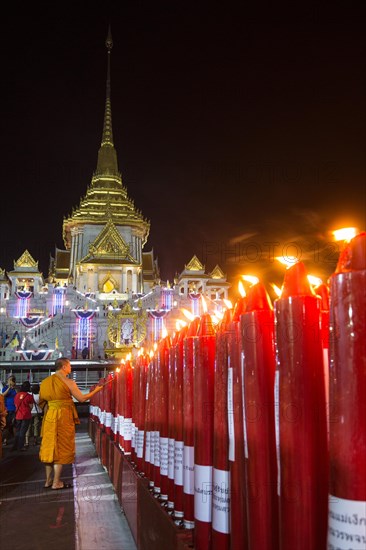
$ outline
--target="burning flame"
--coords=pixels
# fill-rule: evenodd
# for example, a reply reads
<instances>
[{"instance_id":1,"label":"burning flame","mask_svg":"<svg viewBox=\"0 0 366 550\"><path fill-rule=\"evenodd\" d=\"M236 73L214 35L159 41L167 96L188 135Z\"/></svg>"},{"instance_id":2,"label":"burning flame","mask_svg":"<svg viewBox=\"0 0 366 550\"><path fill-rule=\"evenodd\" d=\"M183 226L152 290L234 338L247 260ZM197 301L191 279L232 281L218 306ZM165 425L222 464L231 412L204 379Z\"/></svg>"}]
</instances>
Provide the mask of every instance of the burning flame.
<instances>
[{"instance_id":1,"label":"burning flame","mask_svg":"<svg viewBox=\"0 0 366 550\"><path fill-rule=\"evenodd\" d=\"M165 326L166 325L163 325L162 332L162 338L166 338L168 336L168 332Z\"/></svg>"},{"instance_id":2,"label":"burning flame","mask_svg":"<svg viewBox=\"0 0 366 550\"><path fill-rule=\"evenodd\" d=\"M241 276L244 281L251 283L251 285L254 285L258 283L259 282L259 278L255 276L247 275L243 275Z\"/></svg>"},{"instance_id":3,"label":"burning flame","mask_svg":"<svg viewBox=\"0 0 366 550\"><path fill-rule=\"evenodd\" d=\"M178 319L176 322L176 330L179 332L182 328L186 326L187 324L186 322Z\"/></svg>"},{"instance_id":4,"label":"burning flame","mask_svg":"<svg viewBox=\"0 0 366 550\"><path fill-rule=\"evenodd\" d=\"M117 373L121 372L120 371L120 367L117 367L116 370Z\"/></svg>"},{"instance_id":5,"label":"burning flame","mask_svg":"<svg viewBox=\"0 0 366 550\"><path fill-rule=\"evenodd\" d=\"M184 308L181 308L181 310L184 315L189 321L193 321L194 319L194 315L188 310Z\"/></svg>"},{"instance_id":6,"label":"burning flame","mask_svg":"<svg viewBox=\"0 0 366 550\"><path fill-rule=\"evenodd\" d=\"M207 305L205 298L204 298L202 294L201 296L202 304L203 313L207 313L208 310Z\"/></svg>"},{"instance_id":7,"label":"burning flame","mask_svg":"<svg viewBox=\"0 0 366 550\"><path fill-rule=\"evenodd\" d=\"M275 257L276 261L277 260L288 268L290 267L298 261L298 257L294 256L290 256L282 257L284 256Z\"/></svg>"},{"instance_id":8,"label":"burning flame","mask_svg":"<svg viewBox=\"0 0 366 550\"><path fill-rule=\"evenodd\" d=\"M242 298L243 298L247 295L246 294L242 281L239 281L238 284L238 290Z\"/></svg>"},{"instance_id":9,"label":"burning flame","mask_svg":"<svg viewBox=\"0 0 366 550\"><path fill-rule=\"evenodd\" d=\"M310 284L316 286L318 286L322 284L322 279L318 277L312 275L308 275L307 277Z\"/></svg>"},{"instance_id":10,"label":"burning flame","mask_svg":"<svg viewBox=\"0 0 366 550\"><path fill-rule=\"evenodd\" d=\"M354 237L355 237L358 231L357 228L353 227L349 227L347 228L341 228L337 230L332 231L335 241L349 241Z\"/></svg>"},{"instance_id":11,"label":"burning flame","mask_svg":"<svg viewBox=\"0 0 366 550\"><path fill-rule=\"evenodd\" d=\"M212 314L211 317L212 323L215 325L219 324L219 323L221 319L220 319L215 315L217 314Z\"/></svg>"},{"instance_id":12,"label":"burning flame","mask_svg":"<svg viewBox=\"0 0 366 550\"><path fill-rule=\"evenodd\" d=\"M276 284L271 284L272 287L275 293L278 297L280 297L282 292L282 288L281 290Z\"/></svg>"},{"instance_id":13,"label":"burning flame","mask_svg":"<svg viewBox=\"0 0 366 550\"><path fill-rule=\"evenodd\" d=\"M224 317L224 313L217 310L215 310L214 314L217 319L220 320Z\"/></svg>"},{"instance_id":14,"label":"burning flame","mask_svg":"<svg viewBox=\"0 0 366 550\"><path fill-rule=\"evenodd\" d=\"M149 355L150 359L152 359L154 355L154 351L152 350L150 350Z\"/></svg>"},{"instance_id":15,"label":"burning flame","mask_svg":"<svg viewBox=\"0 0 366 550\"><path fill-rule=\"evenodd\" d=\"M223 300L225 304L227 309L232 309L233 307L233 305L231 301L227 299L225 299Z\"/></svg>"},{"instance_id":16,"label":"burning flame","mask_svg":"<svg viewBox=\"0 0 366 550\"><path fill-rule=\"evenodd\" d=\"M132 356L131 352L130 354L129 352L126 357L126 360L129 361L131 360Z\"/></svg>"},{"instance_id":17,"label":"burning flame","mask_svg":"<svg viewBox=\"0 0 366 550\"><path fill-rule=\"evenodd\" d=\"M153 346L154 352L156 351L158 346L157 342L155 342Z\"/></svg>"}]
</instances>

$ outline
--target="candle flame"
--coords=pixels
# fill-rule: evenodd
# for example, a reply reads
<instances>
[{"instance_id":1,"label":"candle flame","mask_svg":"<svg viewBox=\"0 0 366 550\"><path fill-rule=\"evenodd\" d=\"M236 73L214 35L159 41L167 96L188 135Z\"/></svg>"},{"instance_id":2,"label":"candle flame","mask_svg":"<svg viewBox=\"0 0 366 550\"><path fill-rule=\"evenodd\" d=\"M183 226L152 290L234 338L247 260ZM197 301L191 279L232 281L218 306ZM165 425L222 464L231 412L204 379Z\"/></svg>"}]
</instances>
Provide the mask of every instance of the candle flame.
<instances>
[{"instance_id":1,"label":"candle flame","mask_svg":"<svg viewBox=\"0 0 366 550\"><path fill-rule=\"evenodd\" d=\"M288 268L298 262L298 257L289 255L289 256L284 257L284 256L275 257L275 259Z\"/></svg>"},{"instance_id":2,"label":"candle flame","mask_svg":"<svg viewBox=\"0 0 366 550\"><path fill-rule=\"evenodd\" d=\"M220 320L215 314L212 314L211 316L211 320L214 325L215 325L219 324Z\"/></svg>"},{"instance_id":3,"label":"candle flame","mask_svg":"<svg viewBox=\"0 0 366 550\"><path fill-rule=\"evenodd\" d=\"M193 321L194 320L194 316L190 311L185 308L181 308L181 310L182 312L189 321Z\"/></svg>"},{"instance_id":4,"label":"candle flame","mask_svg":"<svg viewBox=\"0 0 366 550\"><path fill-rule=\"evenodd\" d=\"M215 310L214 314L217 319L220 320L224 317L224 313L217 310Z\"/></svg>"},{"instance_id":5,"label":"candle flame","mask_svg":"<svg viewBox=\"0 0 366 550\"><path fill-rule=\"evenodd\" d=\"M238 284L238 290L242 298L243 298L247 295L246 294L242 281L239 281Z\"/></svg>"},{"instance_id":6,"label":"candle flame","mask_svg":"<svg viewBox=\"0 0 366 550\"><path fill-rule=\"evenodd\" d=\"M150 350L149 355L150 359L152 359L154 355L154 351L152 350Z\"/></svg>"},{"instance_id":7,"label":"candle flame","mask_svg":"<svg viewBox=\"0 0 366 550\"><path fill-rule=\"evenodd\" d=\"M201 296L202 304L203 313L207 313L208 307L207 309L207 304L205 299L202 294Z\"/></svg>"},{"instance_id":8,"label":"candle flame","mask_svg":"<svg viewBox=\"0 0 366 550\"><path fill-rule=\"evenodd\" d=\"M348 227L346 228L342 228L332 231L335 241L349 241L354 237L356 236L358 230L354 227Z\"/></svg>"},{"instance_id":9,"label":"candle flame","mask_svg":"<svg viewBox=\"0 0 366 550\"><path fill-rule=\"evenodd\" d=\"M163 325L162 332L162 338L166 338L168 336L168 332L165 326L166 325Z\"/></svg>"},{"instance_id":10,"label":"candle flame","mask_svg":"<svg viewBox=\"0 0 366 550\"><path fill-rule=\"evenodd\" d=\"M132 354L130 353L128 353L126 357L126 360L129 361L131 360Z\"/></svg>"},{"instance_id":11,"label":"candle flame","mask_svg":"<svg viewBox=\"0 0 366 550\"><path fill-rule=\"evenodd\" d=\"M155 342L153 346L154 352L156 351L158 346L157 342Z\"/></svg>"},{"instance_id":12,"label":"candle flame","mask_svg":"<svg viewBox=\"0 0 366 550\"><path fill-rule=\"evenodd\" d=\"M188 324L186 322L179 319L176 322L176 330L179 331Z\"/></svg>"},{"instance_id":13,"label":"candle flame","mask_svg":"<svg viewBox=\"0 0 366 550\"><path fill-rule=\"evenodd\" d=\"M241 276L244 281L251 283L251 285L254 285L258 283L259 282L259 278L255 276L247 275L243 275Z\"/></svg>"},{"instance_id":14,"label":"candle flame","mask_svg":"<svg viewBox=\"0 0 366 550\"><path fill-rule=\"evenodd\" d=\"M231 301L227 299L225 299L223 300L227 308L228 309L232 309L233 307L233 305Z\"/></svg>"},{"instance_id":15,"label":"candle flame","mask_svg":"<svg viewBox=\"0 0 366 550\"><path fill-rule=\"evenodd\" d=\"M322 284L322 279L318 277L312 275L308 275L307 277L310 284L316 286L318 286Z\"/></svg>"},{"instance_id":16,"label":"candle flame","mask_svg":"<svg viewBox=\"0 0 366 550\"><path fill-rule=\"evenodd\" d=\"M117 367L116 370L117 373L121 372L120 371L120 367Z\"/></svg>"},{"instance_id":17,"label":"candle flame","mask_svg":"<svg viewBox=\"0 0 366 550\"><path fill-rule=\"evenodd\" d=\"M271 284L272 287L275 293L278 297L280 297L282 292L282 288L281 290L276 284Z\"/></svg>"}]
</instances>

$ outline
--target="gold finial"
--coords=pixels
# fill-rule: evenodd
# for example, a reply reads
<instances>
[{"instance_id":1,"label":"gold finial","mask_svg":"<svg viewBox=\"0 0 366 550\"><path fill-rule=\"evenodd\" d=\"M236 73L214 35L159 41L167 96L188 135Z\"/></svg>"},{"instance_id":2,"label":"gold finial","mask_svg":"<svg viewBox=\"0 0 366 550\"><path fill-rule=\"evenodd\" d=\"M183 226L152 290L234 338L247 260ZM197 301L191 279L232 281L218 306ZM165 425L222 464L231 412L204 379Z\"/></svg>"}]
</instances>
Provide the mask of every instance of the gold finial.
<instances>
[{"instance_id":1,"label":"gold finial","mask_svg":"<svg viewBox=\"0 0 366 550\"><path fill-rule=\"evenodd\" d=\"M111 32L111 28L110 23L108 27L108 32L105 44L108 50L111 50L113 46L113 41Z\"/></svg>"}]
</instances>

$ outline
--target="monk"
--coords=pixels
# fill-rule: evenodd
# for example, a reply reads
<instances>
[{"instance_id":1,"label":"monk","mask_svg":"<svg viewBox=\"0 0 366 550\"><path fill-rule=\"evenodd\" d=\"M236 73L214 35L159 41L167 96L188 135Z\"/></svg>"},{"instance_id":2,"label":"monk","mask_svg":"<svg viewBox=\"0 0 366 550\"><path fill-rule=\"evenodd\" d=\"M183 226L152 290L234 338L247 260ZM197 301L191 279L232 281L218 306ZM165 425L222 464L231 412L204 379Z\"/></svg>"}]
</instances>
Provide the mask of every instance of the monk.
<instances>
[{"instance_id":1,"label":"monk","mask_svg":"<svg viewBox=\"0 0 366 550\"><path fill-rule=\"evenodd\" d=\"M0 394L0 460L2 457L2 431L5 427L6 423L6 417L7 413L4 402L4 398L2 394Z\"/></svg>"},{"instance_id":2,"label":"monk","mask_svg":"<svg viewBox=\"0 0 366 550\"><path fill-rule=\"evenodd\" d=\"M56 372L42 381L40 386L39 405L44 412L41 433L42 439L39 456L41 461L45 464L46 474L45 488L50 488L57 490L70 488L72 485L65 483L60 479L63 465L73 463L75 458L75 425L80 423L75 405L72 396L79 402L84 402L101 390L103 386L98 386L92 391L87 394L82 394L75 381L69 379L68 376L71 372L71 365L69 359L60 356L55 362Z\"/></svg>"}]
</instances>

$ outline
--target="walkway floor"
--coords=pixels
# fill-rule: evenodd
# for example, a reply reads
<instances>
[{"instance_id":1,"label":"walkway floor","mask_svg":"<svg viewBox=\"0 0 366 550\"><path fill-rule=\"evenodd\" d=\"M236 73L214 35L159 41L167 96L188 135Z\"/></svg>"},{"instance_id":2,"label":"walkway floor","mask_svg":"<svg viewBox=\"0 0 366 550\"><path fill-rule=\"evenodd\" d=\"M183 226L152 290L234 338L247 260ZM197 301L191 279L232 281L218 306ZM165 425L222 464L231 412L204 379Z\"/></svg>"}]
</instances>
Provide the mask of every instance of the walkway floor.
<instances>
[{"instance_id":1,"label":"walkway floor","mask_svg":"<svg viewBox=\"0 0 366 550\"><path fill-rule=\"evenodd\" d=\"M76 461L74 465L64 466L62 479L73 484L72 488L59 491L44 488L44 468L38 457L39 447L29 447L26 452L12 452L9 447L3 448L3 458L0 462L0 548L12 550L62 550L66 548L70 550L136 550L136 545L108 475L98 459L93 445L88 435L86 419L82 418L76 434Z\"/></svg>"}]
</instances>

